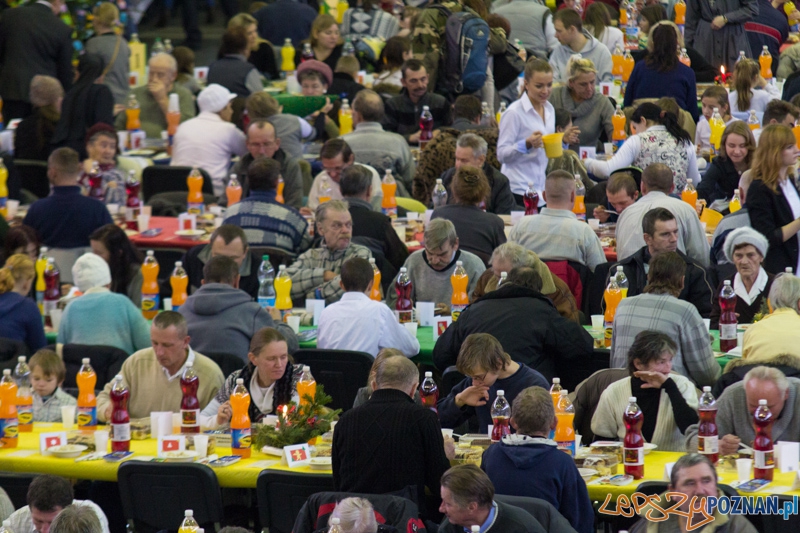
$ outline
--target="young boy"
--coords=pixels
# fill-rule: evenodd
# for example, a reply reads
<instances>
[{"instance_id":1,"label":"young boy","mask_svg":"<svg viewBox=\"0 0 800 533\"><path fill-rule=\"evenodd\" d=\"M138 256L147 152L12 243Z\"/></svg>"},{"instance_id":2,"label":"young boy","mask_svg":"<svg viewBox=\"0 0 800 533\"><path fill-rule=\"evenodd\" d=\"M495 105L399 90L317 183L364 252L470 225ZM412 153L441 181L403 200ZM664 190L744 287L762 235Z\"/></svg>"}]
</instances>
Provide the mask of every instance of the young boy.
<instances>
[{"instance_id":1,"label":"young boy","mask_svg":"<svg viewBox=\"0 0 800 533\"><path fill-rule=\"evenodd\" d=\"M31 386L33 393L33 408L34 422L56 422L61 421L61 406L77 405L77 400L65 392L61 388L67 370L62 360L55 352L45 349L41 349L34 354L29 361Z\"/></svg>"},{"instance_id":2,"label":"young boy","mask_svg":"<svg viewBox=\"0 0 800 533\"><path fill-rule=\"evenodd\" d=\"M706 89L702 95L701 99L702 107L702 116L697 124L695 138L695 143L699 154L710 151L710 134L711 136L710 122L715 107L719 109L720 116L726 125L736 119L731 116L728 92L723 86L713 86Z\"/></svg>"}]
</instances>

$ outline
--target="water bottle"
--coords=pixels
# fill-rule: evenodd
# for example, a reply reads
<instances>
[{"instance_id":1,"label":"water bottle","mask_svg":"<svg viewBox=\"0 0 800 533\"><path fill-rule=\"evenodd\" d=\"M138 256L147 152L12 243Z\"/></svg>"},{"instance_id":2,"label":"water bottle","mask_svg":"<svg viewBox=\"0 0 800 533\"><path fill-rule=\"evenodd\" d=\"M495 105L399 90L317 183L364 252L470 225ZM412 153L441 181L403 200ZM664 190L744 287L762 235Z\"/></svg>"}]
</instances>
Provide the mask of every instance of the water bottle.
<instances>
[{"instance_id":1,"label":"water bottle","mask_svg":"<svg viewBox=\"0 0 800 533\"><path fill-rule=\"evenodd\" d=\"M432 193L432 201L434 209L443 206L447 204L448 195L447 191L442 182L442 179L436 179L436 184Z\"/></svg>"},{"instance_id":2,"label":"water bottle","mask_svg":"<svg viewBox=\"0 0 800 533\"><path fill-rule=\"evenodd\" d=\"M349 37L347 39L346 37L342 50L342 56L354 56L355 54L355 48L351 41Z\"/></svg>"},{"instance_id":3,"label":"water bottle","mask_svg":"<svg viewBox=\"0 0 800 533\"><path fill-rule=\"evenodd\" d=\"M511 412L511 408L509 403L504 394L504 390L498 390L496 399L493 403L490 411L493 422L493 426L491 436L492 443L500 442L503 437L510 434L510 428L509 423Z\"/></svg>"},{"instance_id":4,"label":"water bottle","mask_svg":"<svg viewBox=\"0 0 800 533\"><path fill-rule=\"evenodd\" d=\"M274 287L275 274L274 269L269 260L269 255L263 255L261 264L258 269L257 276L259 280L258 303L262 308L275 307L276 299L276 293Z\"/></svg>"}]
</instances>

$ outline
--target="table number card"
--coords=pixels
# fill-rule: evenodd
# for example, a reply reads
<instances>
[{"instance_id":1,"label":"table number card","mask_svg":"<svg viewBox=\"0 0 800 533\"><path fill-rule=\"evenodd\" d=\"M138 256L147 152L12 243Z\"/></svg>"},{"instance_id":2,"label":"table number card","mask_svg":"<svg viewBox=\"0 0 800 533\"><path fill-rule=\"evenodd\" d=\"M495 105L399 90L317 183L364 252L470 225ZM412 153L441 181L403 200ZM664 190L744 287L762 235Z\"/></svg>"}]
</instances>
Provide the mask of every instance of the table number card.
<instances>
[{"instance_id":1,"label":"table number card","mask_svg":"<svg viewBox=\"0 0 800 533\"><path fill-rule=\"evenodd\" d=\"M44 455L47 449L54 446L64 445L68 444L67 433L63 431L57 432L40 433L40 453Z\"/></svg>"},{"instance_id":2,"label":"table number card","mask_svg":"<svg viewBox=\"0 0 800 533\"><path fill-rule=\"evenodd\" d=\"M159 436L158 441L158 457L163 457L166 452L177 451L185 451L185 435L167 435L165 436Z\"/></svg>"},{"instance_id":3,"label":"table number card","mask_svg":"<svg viewBox=\"0 0 800 533\"><path fill-rule=\"evenodd\" d=\"M775 444L775 451L778 458L779 468L782 473L793 472L798 472L798 463L800 463L800 443L792 442L786 442L782 441Z\"/></svg>"},{"instance_id":4,"label":"table number card","mask_svg":"<svg viewBox=\"0 0 800 533\"><path fill-rule=\"evenodd\" d=\"M664 481L672 482L671 481L671 472L676 462L673 462L665 464L664 477Z\"/></svg>"},{"instance_id":5,"label":"table number card","mask_svg":"<svg viewBox=\"0 0 800 533\"><path fill-rule=\"evenodd\" d=\"M283 447L285 461L290 468L295 467L308 465L311 459L309 447L307 443L296 445Z\"/></svg>"},{"instance_id":6,"label":"table number card","mask_svg":"<svg viewBox=\"0 0 800 533\"><path fill-rule=\"evenodd\" d=\"M582 146L579 148L580 154L580 159L582 160L591 159L595 159L597 155L595 147Z\"/></svg>"},{"instance_id":7,"label":"table number card","mask_svg":"<svg viewBox=\"0 0 800 533\"><path fill-rule=\"evenodd\" d=\"M435 317L434 321L433 336L433 340L436 341L446 330L452 322L452 318L448 316L442 316L438 317Z\"/></svg>"},{"instance_id":8,"label":"table number card","mask_svg":"<svg viewBox=\"0 0 800 533\"><path fill-rule=\"evenodd\" d=\"M178 224L179 230L196 230L196 221L197 219L195 214L181 213L178 217Z\"/></svg>"}]
</instances>

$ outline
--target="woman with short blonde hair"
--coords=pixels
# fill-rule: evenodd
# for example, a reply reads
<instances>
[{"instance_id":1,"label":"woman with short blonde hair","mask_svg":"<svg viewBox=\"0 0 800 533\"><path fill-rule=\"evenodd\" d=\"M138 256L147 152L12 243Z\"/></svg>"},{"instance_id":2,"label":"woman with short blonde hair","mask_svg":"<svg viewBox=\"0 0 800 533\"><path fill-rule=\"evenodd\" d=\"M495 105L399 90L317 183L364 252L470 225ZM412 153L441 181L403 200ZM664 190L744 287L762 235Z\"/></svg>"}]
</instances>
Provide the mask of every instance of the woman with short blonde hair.
<instances>
[{"instance_id":1,"label":"woman with short blonde hair","mask_svg":"<svg viewBox=\"0 0 800 533\"><path fill-rule=\"evenodd\" d=\"M247 36L249 53L247 60L256 67L258 71L269 79L277 79L279 76L275 55L273 48L273 44L269 41L260 37L257 31L257 20L251 15L247 13L240 13L232 17L228 22L227 29L230 30L234 28L244 28Z\"/></svg>"}]
</instances>

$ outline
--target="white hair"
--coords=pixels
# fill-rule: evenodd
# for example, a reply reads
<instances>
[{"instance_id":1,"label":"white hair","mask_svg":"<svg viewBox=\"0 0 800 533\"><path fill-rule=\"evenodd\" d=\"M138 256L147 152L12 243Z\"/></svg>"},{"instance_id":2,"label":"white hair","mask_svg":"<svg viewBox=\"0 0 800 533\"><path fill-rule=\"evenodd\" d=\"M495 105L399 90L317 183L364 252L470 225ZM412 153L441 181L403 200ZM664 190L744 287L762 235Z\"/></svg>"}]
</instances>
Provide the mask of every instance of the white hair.
<instances>
[{"instance_id":1,"label":"white hair","mask_svg":"<svg viewBox=\"0 0 800 533\"><path fill-rule=\"evenodd\" d=\"M177 73L177 62L175 58L171 54L163 53L157 53L150 57L148 62L148 66L152 65L153 62L158 61L164 61L168 63L172 73Z\"/></svg>"},{"instance_id":2,"label":"white hair","mask_svg":"<svg viewBox=\"0 0 800 533\"><path fill-rule=\"evenodd\" d=\"M770 381L774 383L781 394L785 394L789 387L789 383L784 373L777 368L765 366L756 366L746 373L743 379L744 386L746 387L749 382L755 379L763 381Z\"/></svg>"},{"instance_id":3,"label":"white hair","mask_svg":"<svg viewBox=\"0 0 800 533\"><path fill-rule=\"evenodd\" d=\"M782 273L775 278L770 289L768 297L770 303L773 309L787 308L792 309L796 312L798 311L798 301L800 301L800 278L788 273Z\"/></svg>"},{"instance_id":4,"label":"white hair","mask_svg":"<svg viewBox=\"0 0 800 533\"><path fill-rule=\"evenodd\" d=\"M376 533L378 526L373 507L369 501L363 498L351 497L344 499L337 504L331 514L329 518L339 518L342 533Z\"/></svg>"}]
</instances>

